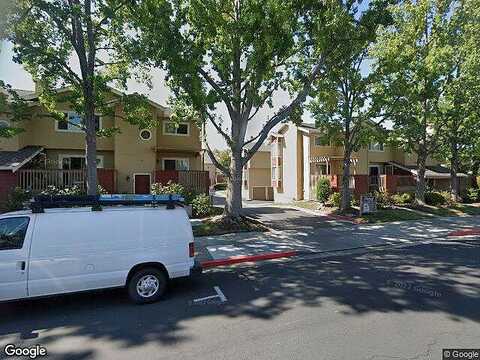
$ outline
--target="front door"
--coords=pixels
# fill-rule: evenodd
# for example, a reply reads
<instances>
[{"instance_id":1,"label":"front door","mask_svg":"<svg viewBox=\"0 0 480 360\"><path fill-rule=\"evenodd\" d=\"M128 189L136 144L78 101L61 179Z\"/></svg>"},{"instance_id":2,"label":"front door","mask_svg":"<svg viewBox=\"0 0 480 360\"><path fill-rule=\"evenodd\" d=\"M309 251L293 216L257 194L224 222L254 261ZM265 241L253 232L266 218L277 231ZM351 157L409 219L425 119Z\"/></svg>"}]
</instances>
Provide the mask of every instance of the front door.
<instances>
[{"instance_id":1,"label":"front door","mask_svg":"<svg viewBox=\"0 0 480 360\"><path fill-rule=\"evenodd\" d=\"M27 216L20 216L16 217L11 217L0 219L0 300L8 300L12 299L23 298L27 296L27 278L28 256L33 219Z\"/></svg>"},{"instance_id":2,"label":"front door","mask_svg":"<svg viewBox=\"0 0 480 360\"><path fill-rule=\"evenodd\" d=\"M380 167L376 165L372 166L369 166L369 183L370 191L377 191L379 190L380 176Z\"/></svg>"},{"instance_id":3,"label":"front door","mask_svg":"<svg viewBox=\"0 0 480 360\"><path fill-rule=\"evenodd\" d=\"M150 175L146 174L135 174L134 177L134 193L137 194L150 194Z\"/></svg>"}]
</instances>

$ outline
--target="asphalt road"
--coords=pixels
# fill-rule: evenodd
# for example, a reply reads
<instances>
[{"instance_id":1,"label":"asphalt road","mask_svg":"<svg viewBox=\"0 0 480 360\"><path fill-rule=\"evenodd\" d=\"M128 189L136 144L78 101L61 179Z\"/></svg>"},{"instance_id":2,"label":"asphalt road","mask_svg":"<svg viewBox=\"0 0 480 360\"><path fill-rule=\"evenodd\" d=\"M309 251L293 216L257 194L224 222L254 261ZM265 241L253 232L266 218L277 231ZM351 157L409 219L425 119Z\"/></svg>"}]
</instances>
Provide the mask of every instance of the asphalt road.
<instances>
[{"instance_id":1,"label":"asphalt road","mask_svg":"<svg viewBox=\"0 0 480 360\"><path fill-rule=\"evenodd\" d=\"M401 249L347 256L269 263L210 271L197 280L177 281L172 284L169 294L162 302L143 306L131 305L120 290L66 296L0 305L0 355L7 343L29 345L40 344L46 347L51 359L281 359L347 359L352 360L441 359L441 349L451 347L480 348L480 245L459 243L422 245ZM218 295L219 291L226 299L218 297L200 301L194 299Z\"/></svg>"}]
</instances>

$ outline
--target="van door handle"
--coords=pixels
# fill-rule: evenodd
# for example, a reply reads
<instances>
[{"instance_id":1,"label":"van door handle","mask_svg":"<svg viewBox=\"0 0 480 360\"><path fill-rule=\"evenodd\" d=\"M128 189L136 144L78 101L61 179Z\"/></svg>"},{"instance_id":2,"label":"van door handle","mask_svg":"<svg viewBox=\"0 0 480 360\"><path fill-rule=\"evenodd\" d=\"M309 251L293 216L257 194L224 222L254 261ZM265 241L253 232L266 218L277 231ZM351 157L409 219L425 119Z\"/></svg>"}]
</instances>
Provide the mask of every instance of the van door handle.
<instances>
[{"instance_id":1,"label":"van door handle","mask_svg":"<svg viewBox=\"0 0 480 360\"><path fill-rule=\"evenodd\" d=\"M22 271L24 271L26 267L26 262L24 261L18 261L17 264L17 268Z\"/></svg>"}]
</instances>

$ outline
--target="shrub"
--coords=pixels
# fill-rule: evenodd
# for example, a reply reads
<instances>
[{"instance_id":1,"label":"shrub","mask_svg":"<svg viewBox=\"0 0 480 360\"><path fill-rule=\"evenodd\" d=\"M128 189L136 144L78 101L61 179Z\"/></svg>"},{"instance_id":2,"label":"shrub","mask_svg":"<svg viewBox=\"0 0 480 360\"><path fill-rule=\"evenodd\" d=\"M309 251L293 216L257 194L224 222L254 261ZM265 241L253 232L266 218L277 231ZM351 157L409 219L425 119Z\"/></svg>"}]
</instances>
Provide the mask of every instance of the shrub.
<instances>
[{"instance_id":1,"label":"shrub","mask_svg":"<svg viewBox=\"0 0 480 360\"><path fill-rule=\"evenodd\" d=\"M340 204L341 196L340 192L334 192L332 193L331 193L326 204L330 206L339 207L340 207Z\"/></svg>"},{"instance_id":2,"label":"shrub","mask_svg":"<svg viewBox=\"0 0 480 360\"><path fill-rule=\"evenodd\" d=\"M183 196L186 204L191 204L197 194L195 191L185 188L183 185L169 181L164 185L160 183L153 183L151 186L151 194L159 195L162 194L177 194Z\"/></svg>"},{"instance_id":3,"label":"shrub","mask_svg":"<svg viewBox=\"0 0 480 360\"><path fill-rule=\"evenodd\" d=\"M414 200L414 195L411 193L404 193L400 194L395 194L391 196L393 204L400 205L405 205L412 204Z\"/></svg>"},{"instance_id":4,"label":"shrub","mask_svg":"<svg viewBox=\"0 0 480 360\"><path fill-rule=\"evenodd\" d=\"M353 197L352 198L351 203L351 207L358 207L360 204L359 200L357 198Z\"/></svg>"},{"instance_id":5,"label":"shrub","mask_svg":"<svg viewBox=\"0 0 480 360\"><path fill-rule=\"evenodd\" d=\"M200 195L195 196L193 200L192 201L192 212L194 217L205 217L211 215L213 212L213 207L211 203L210 198L208 195L202 194L198 194Z\"/></svg>"},{"instance_id":6,"label":"shrub","mask_svg":"<svg viewBox=\"0 0 480 360\"><path fill-rule=\"evenodd\" d=\"M49 195L53 196L58 195L71 195L75 196L86 195L86 190L80 188L79 186L75 185L69 188L58 188L52 185L49 185L46 190L43 191L39 194L44 195ZM100 185L97 185L97 194L101 195L109 193Z\"/></svg>"},{"instance_id":7,"label":"shrub","mask_svg":"<svg viewBox=\"0 0 480 360\"><path fill-rule=\"evenodd\" d=\"M328 200L330 195L331 195L331 188L329 180L325 178L320 178L316 185L315 191L316 197L317 200L323 203L324 203Z\"/></svg>"},{"instance_id":8,"label":"shrub","mask_svg":"<svg viewBox=\"0 0 480 360\"><path fill-rule=\"evenodd\" d=\"M433 191L430 191L425 193L425 200L426 204L434 206L444 205L444 204L448 203L447 199L445 197L442 193Z\"/></svg>"},{"instance_id":9,"label":"shrub","mask_svg":"<svg viewBox=\"0 0 480 360\"><path fill-rule=\"evenodd\" d=\"M32 196L30 192L22 189L19 187L15 187L8 195L5 205L7 211L15 211L23 209L25 207L25 203L29 201L30 200Z\"/></svg>"},{"instance_id":10,"label":"shrub","mask_svg":"<svg viewBox=\"0 0 480 360\"><path fill-rule=\"evenodd\" d=\"M480 199L480 188L468 188L466 194L466 196L465 200L470 203L474 203L479 201Z\"/></svg>"},{"instance_id":11,"label":"shrub","mask_svg":"<svg viewBox=\"0 0 480 360\"><path fill-rule=\"evenodd\" d=\"M218 183L214 185L214 189L217 191L219 191L226 190L227 188L227 184L225 183Z\"/></svg>"},{"instance_id":12,"label":"shrub","mask_svg":"<svg viewBox=\"0 0 480 360\"><path fill-rule=\"evenodd\" d=\"M390 195L386 192L380 192L376 191L374 194L375 198L376 196L377 206L379 208L388 208L392 206L393 205L393 201Z\"/></svg>"}]
</instances>

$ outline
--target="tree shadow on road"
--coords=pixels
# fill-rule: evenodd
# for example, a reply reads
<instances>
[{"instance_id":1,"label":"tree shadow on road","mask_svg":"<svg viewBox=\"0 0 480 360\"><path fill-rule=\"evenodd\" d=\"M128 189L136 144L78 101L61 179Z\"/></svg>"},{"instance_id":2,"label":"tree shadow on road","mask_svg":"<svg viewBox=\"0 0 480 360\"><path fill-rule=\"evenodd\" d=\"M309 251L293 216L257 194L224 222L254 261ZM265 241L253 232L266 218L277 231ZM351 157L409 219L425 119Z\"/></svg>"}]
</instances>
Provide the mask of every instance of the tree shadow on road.
<instances>
[{"instance_id":1,"label":"tree shadow on road","mask_svg":"<svg viewBox=\"0 0 480 360\"><path fill-rule=\"evenodd\" d=\"M121 290L81 294L5 304L0 305L0 340L34 341L48 347L69 336L82 337L97 341L111 342L119 349L126 349L152 343L160 344L166 347L194 340L190 327L192 321L209 317L219 317L271 320L299 305L314 307L320 309L331 302L337 305L349 316L357 316L372 312L391 313L414 312L429 313L443 313L458 321L468 320L480 322L479 268L480 248L475 246L437 244L433 245L421 245L414 248L370 254L303 261L264 264L260 266L219 270L205 274L203 279L174 282L169 294L164 301L152 305L138 306L130 304ZM224 305L191 306L192 296L204 293L214 284L220 285L229 300ZM94 348L66 354L56 354L61 358L90 359L95 356Z\"/></svg>"}]
</instances>

